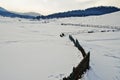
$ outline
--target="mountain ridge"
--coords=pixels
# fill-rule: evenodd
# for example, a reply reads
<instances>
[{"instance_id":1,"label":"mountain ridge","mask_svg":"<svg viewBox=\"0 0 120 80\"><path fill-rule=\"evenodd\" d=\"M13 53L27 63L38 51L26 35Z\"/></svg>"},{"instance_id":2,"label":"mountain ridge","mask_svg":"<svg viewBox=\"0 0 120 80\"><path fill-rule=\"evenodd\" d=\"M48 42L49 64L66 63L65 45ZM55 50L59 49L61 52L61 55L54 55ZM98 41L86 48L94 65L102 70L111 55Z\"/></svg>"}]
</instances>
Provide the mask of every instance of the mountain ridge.
<instances>
[{"instance_id":1,"label":"mountain ridge","mask_svg":"<svg viewBox=\"0 0 120 80\"><path fill-rule=\"evenodd\" d=\"M73 17L80 17L93 16L97 16L106 14L111 13L118 11L120 11L120 8L119 8L112 6L97 6L99 7L94 7L88 8L84 10L75 10L63 12L60 12L44 16L45 15L40 15L37 13L31 12L25 13L21 13L9 11L1 7L0 8L0 16L8 17L12 17L12 18L16 17L20 18L33 19L38 19L36 20L45 19L58 18Z\"/></svg>"},{"instance_id":2,"label":"mountain ridge","mask_svg":"<svg viewBox=\"0 0 120 80\"><path fill-rule=\"evenodd\" d=\"M40 18L45 19L55 18L59 18L72 17L80 17L93 16L97 16L106 14L111 13L118 11L120 11L120 8L115 7L111 6L100 6L96 7L88 8L84 10L75 10L64 12L57 13L45 16L37 16L36 19L42 19Z\"/></svg>"},{"instance_id":3,"label":"mountain ridge","mask_svg":"<svg viewBox=\"0 0 120 80\"><path fill-rule=\"evenodd\" d=\"M16 17L21 18L32 19L37 16L41 16L37 13L33 12L23 13L10 11L2 7L0 7L0 16L7 17L12 17L12 18ZM32 14L33 14L33 15L32 16Z\"/></svg>"},{"instance_id":4,"label":"mountain ridge","mask_svg":"<svg viewBox=\"0 0 120 80\"><path fill-rule=\"evenodd\" d=\"M5 9L1 7L0 6L0 11L6 11L6 9Z\"/></svg>"}]
</instances>

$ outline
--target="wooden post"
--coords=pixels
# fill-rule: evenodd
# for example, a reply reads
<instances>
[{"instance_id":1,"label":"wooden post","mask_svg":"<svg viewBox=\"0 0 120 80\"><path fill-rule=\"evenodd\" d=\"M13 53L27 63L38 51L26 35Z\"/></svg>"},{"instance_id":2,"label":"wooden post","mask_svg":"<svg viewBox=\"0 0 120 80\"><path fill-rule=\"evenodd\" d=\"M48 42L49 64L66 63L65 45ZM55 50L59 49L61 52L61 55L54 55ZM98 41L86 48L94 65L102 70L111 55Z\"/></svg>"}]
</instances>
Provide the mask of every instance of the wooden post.
<instances>
[{"instance_id":1,"label":"wooden post","mask_svg":"<svg viewBox=\"0 0 120 80\"><path fill-rule=\"evenodd\" d=\"M78 49L79 50L80 50L84 58L86 55L86 53L82 46L80 45L78 40L76 38L76 44L75 44Z\"/></svg>"},{"instance_id":2,"label":"wooden post","mask_svg":"<svg viewBox=\"0 0 120 80\"><path fill-rule=\"evenodd\" d=\"M82 76L84 73L85 71L86 73L86 70L90 68L90 64L89 66L90 60L90 52L87 53L89 54L86 54L84 49L83 48L79 43L77 39L76 40L75 42L74 38L70 35L69 34L69 38L74 44L78 49L79 50L80 50L83 56L83 58L77 66L78 67L73 67L73 71L72 72L68 77L64 77L63 80L79 80Z\"/></svg>"}]
</instances>

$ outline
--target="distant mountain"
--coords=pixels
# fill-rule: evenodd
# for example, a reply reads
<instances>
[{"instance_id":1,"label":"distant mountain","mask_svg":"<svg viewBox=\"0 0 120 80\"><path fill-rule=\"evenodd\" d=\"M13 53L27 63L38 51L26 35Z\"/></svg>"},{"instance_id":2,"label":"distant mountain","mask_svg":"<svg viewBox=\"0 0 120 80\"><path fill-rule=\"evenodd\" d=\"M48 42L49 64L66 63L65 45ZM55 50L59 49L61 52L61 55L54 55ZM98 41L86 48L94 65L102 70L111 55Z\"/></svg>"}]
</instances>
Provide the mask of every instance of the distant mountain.
<instances>
[{"instance_id":1,"label":"distant mountain","mask_svg":"<svg viewBox=\"0 0 120 80\"><path fill-rule=\"evenodd\" d=\"M53 14L45 16L37 16L36 19L42 19L40 18L44 19L57 18L71 17L80 17L91 16L95 16L102 15L114 12L119 11L120 11L120 9L116 7L108 6L101 6L99 7L94 7L83 10L75 10L66 12L58 13Z\"/></svg>"},{"instance_id":2,"label":"distant mountain","mask_svg":"<svg viewBox=\"0 0 120 80\"><path fill-rule=\"evenodd\" d=\"M1 7L0 6L0 11L6 11L6 9L5 9Z\"/></svg>"},{"instance_id":3,"label":"distant mountain","mask_svg":"<svg viewBox=\"0 0 120 80\"><path fill-rule=\"evenodd\" d=\"M35 16L41 16L41 14L33 12L28 12L26 13L21 13L24 15Z\"/></svg>"},{"instance_id":4,"label":"distant mountain","mask_svg":"<svg viewBox=\"0 0 120 80\"><path fill-rule=\"evenodd\" d=\"M23 15L32 16L34 16L32 17L41 16L41 14L33 12L28 12L24 13L18 12L12 12L20 15Z\"/></svg>"},{"instance_id":5,"label":"distant mountain","mask_svg":"<svg viewBox=\"0 0 120 80\"><path fill-rule=\"evenodd\" d=\"M0 8L0 16L9 17L15 18L13 17L23 18L32 19L36 17L36 16L40 16L40 14L32 12L28 13L21 13L10 11L7 10L1 7Z\"/></svg>"},{"instance_id":6,"label":"distant mountain","mask_svg":"<svg viewBox=\"0 0 120 80\"><path fill-rule=\"evenodd\" d=\"M50 15L44 16L37 13L32 12L26 13L20 13L9 11L1 7L0 8L0 16L10 17L14 18L13 17L25 18L30 19L39 19L37 20L41 19L45 19L58 18L73 17L80 17L93 16L97 16L106 14L111 13L118 11L120 11L120 8L109 6L102 6L98 7L94 7L83 10L76 10L64 12L52 14Z\"/></svg>"}]
</instances>

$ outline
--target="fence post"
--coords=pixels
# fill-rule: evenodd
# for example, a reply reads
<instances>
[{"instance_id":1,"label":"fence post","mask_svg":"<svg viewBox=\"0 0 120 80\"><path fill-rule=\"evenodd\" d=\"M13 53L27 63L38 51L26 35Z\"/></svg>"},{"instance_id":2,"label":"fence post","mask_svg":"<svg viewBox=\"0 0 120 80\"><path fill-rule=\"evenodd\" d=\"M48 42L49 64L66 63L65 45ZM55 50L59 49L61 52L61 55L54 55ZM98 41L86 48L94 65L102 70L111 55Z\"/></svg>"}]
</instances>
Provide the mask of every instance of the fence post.
<instances>
[{"instance_id":1,"label":"fence post","mask_svg":"<svg viewBox=\"0 0 120 80\"><path fill-rule=\"evenodd\" d=\"M78 49L79 50L80 50L84 58L86 55L86 53L82 46L80 45L78 40L76 38L76 44L75 44Z\"/></svg>"},{"instance_id":2,"label":"fence post","mask_svg":"<svg viewBox=\"0 0 120 80\"><path fill-rule=\"evenodd\" d=\"M64 77L63 80L79 80L87 69L89 69L90 65L89 66L90 58L90 53L89 51L87 55L86 53L82 46L80 45L78 40L76 38L76 42L74 39L71 35L69 35L69 39L74 43L75 47L79 48L77 49L80 50L83 56L83 58L77 66L78 67L73 67L73 71L72 72L68 77Z\"/></svg>"}]
</instances>

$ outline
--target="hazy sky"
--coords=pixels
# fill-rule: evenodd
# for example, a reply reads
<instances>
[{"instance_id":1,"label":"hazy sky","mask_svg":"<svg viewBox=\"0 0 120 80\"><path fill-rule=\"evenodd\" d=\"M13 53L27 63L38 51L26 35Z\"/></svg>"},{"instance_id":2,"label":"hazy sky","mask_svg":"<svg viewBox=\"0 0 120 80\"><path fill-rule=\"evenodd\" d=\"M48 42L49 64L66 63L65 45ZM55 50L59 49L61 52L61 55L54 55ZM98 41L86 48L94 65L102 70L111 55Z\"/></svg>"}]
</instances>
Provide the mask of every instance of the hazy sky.
<instances>
[{"instance_id":1,"label":"hazy sky","mask_svg":"<svg viewBox=\"0 0 120 80\"><path fill-rule=\"evenodd\" d=\"M84 9L90 7L103 5L104 7L104 5L109 6L115 6L120 7L120 0L0 0L0 6L12 11L23 12L37 12L45 15L48 14L54 13L57 12L72 10L80 9Z\"/></svg>"}]
</instances>

